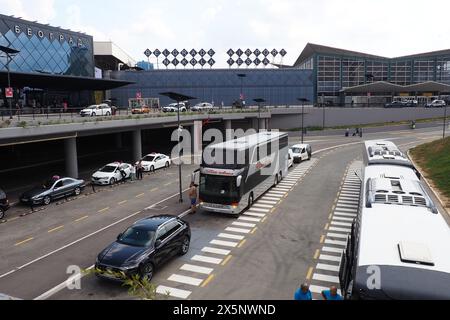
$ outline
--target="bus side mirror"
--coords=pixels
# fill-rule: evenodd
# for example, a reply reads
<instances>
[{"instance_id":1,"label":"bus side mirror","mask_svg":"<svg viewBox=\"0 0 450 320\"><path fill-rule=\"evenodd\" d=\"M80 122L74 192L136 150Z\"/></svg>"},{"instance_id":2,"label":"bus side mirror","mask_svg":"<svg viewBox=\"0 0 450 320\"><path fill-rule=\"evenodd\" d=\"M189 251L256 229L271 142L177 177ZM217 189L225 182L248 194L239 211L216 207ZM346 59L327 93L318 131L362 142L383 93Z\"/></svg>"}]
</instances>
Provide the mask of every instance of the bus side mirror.
<instances>
[{"instance_id":1,"label":"bus side mirror","mask_svg":"<svg viewBox=\"0 0 450 320\"><path fill-rule=\"evenodd\" d=\"M237 187L240 187L242 183L242 176L238 176L237 179Z\"/></svg>"}]
</instances>

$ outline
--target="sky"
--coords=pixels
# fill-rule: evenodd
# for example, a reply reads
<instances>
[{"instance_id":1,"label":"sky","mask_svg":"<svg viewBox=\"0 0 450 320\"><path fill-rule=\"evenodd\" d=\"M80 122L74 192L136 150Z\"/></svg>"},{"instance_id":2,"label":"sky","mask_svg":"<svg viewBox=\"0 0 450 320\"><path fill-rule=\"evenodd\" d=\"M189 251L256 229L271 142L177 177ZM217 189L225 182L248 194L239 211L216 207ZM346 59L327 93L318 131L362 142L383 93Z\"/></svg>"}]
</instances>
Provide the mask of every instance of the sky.
<instances>
[{"instance_id":1,"label":"sky","mask_svg":"<svg viewBox=\"0 0 450 320\"><path fill-rule=\"evenodd\" d=\"M112 41L138 61L147 59L143 54L146 49L185 49L214 49L218 54L214 57L218 67L225 67L228 58L225 53L230 49L285 49L288 53L282 62L279 58L274 62L292 65L308 42L390 57L400 56L449 48L450 25L445 14L450 11L450 1L442 0L256 0L249 1L239 0L112 0L108 1L88 0L0 0L0 13L10 15L87 33L94 36L94 41Z\"/></svg>"}]
</instances>

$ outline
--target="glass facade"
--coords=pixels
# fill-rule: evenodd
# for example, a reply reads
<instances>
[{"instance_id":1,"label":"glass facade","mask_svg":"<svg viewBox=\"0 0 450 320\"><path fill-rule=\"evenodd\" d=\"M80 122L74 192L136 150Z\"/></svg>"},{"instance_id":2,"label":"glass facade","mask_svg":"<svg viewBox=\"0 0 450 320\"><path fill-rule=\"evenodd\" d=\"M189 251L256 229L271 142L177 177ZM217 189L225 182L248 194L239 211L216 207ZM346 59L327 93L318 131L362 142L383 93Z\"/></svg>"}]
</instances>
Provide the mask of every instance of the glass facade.
<instances>
[{"instance_id":1,"label":"glass facade","mask_svg":"<svg viewBox=\"0 0 450 320\"><path fill-rule=\"evenodd\" d=\"M160 98L161 104L165 105L172 102L158 93L172 91L199 98L195 102L213 102L219 107L223 102L225 106L229 106L240 97L241 88L247 105L255 105L252 99L260 98L265 99L268 105L299 105L298 98L304 98L314 101L313 70L283 69L225 69L193 70L185 69L181 70L126 71L114 71L111 78L135 82L135 84L120 88L111 91L111 97L117 100L119 106L127 106L129 98L135 98L137 93L142 93L142 98ZM241 73L247 76L241 79L236 75Z\"/></svg>"},{"instance_id":2,"label":"glass facade","mask_svg":"<svg viewBox=\"0 0 450 320\"><path fill-rule=\"evenodd\" d=\"M92 37L82 34L38 24L33 23L0 15L0 45L13 48L20 51L12 60L10 64L10 71L17 72L38 73L75 76L94 77L94 68L93 41ZM0 70L7 71L7 61L6 57L0 57Z\"/></svg>"},{"instance_id":3,"label":"glass facade","mask_svg":"<svg viewBox=\"0 0 450 320\"><path fill-rule=\"evenodd\" d=\"M402 59L371 60L367 58L357 57L336 56L321 54L317 54L315 57L317 64L314 72L317 74L316 101L320 101L322 94L328 98L339 97L340 91L344 88L352 87L364 84L370 82L385 81L404 86L431 81L435 81L450 84L450 55L422 58L418 56Z\"/></svg>"}]
</instances>

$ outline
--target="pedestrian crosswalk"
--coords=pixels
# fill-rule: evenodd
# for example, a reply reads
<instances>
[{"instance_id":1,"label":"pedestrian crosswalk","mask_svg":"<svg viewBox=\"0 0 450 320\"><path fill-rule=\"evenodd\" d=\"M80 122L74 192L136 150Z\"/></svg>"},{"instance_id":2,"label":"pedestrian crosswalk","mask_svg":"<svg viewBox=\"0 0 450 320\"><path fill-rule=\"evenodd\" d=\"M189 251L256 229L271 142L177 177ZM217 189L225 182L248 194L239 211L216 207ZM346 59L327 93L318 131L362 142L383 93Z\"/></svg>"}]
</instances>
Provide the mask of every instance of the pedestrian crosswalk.
<instances>
[{"instance_id":1,"label":"pedestrian crosswalk","mask_svg":"<svg viewBox=\"0 0 450 320\"><path fill-rule=\"evenodd\" d=\"M185 262L179 269L176 274L172 274L166 281L157 287L157 293L179 299L188 299L191 295L194 289L206 285L214 275L214 270L226 264L231 257L233 250L238 250L248 237L257 227L275 208L310 170L317 164L317 158L299 165L286 176L280 184L270 190L256 201L250 208L239 217L228 225L223 232L219 233L216 238L210 241L208 245L203 248L192 257L189 262Z\"/></svg>"},{"instance_id":2,"label":"pedestrian crosswalk","mask_svg":"<svg viewBox=\"0 0 450 320\"><path fill-rule=\"evenodd\" d=\"M360 199L360 194L361 182L354 172L360 172L362 165L362 161L355 161L349 167L344 178L341 190L329 222L326 235L323 237L322 246L317 255L316 264L309 280L311 284L310 289L315 299L321 299L321 291L329 289L332 285L340 288L339 271L341 259L347 245L347 241L350 234L353 223L358 214Z\"/></svg>"}]
</instances>

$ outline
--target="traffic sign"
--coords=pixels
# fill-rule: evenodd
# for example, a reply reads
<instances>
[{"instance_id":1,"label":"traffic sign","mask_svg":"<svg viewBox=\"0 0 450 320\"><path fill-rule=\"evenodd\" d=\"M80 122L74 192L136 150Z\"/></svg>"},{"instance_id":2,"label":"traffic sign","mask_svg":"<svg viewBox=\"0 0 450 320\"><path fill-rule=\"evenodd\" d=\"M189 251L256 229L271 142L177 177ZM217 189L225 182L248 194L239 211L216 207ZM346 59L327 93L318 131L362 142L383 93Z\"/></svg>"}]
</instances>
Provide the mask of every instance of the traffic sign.
<instances>
[{"instance_id":1,"label":"traffic sign","mask_svg":"<svg viewBox=\"0 0 450 320\"><path fill-rule=\"evenodd\" d=\"M9 87L8 87L6 88L5 89L5 94L6 98L13 98L13 88Z\"/></svg>"}]
</instances>

